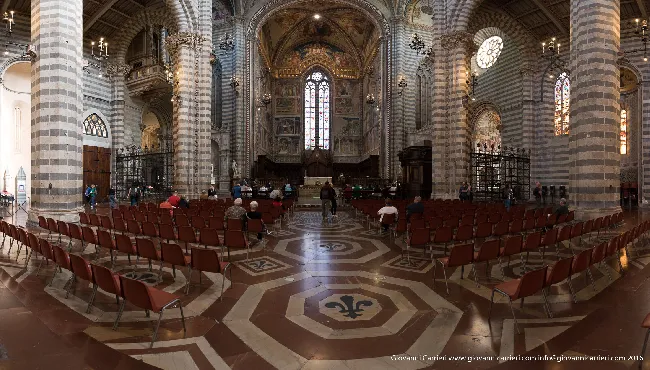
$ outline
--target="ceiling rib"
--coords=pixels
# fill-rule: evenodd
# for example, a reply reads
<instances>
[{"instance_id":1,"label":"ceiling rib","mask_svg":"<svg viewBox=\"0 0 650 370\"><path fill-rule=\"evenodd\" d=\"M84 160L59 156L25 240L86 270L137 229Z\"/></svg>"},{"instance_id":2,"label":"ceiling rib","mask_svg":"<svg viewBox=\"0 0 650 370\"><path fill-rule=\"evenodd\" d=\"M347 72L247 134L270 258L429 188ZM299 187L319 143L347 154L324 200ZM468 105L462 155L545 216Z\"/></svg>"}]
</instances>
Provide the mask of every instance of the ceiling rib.
<instances>
[{"instance_id":1,"label":"ceiling rib","mask_svg":"<svg viewBox=\"0 0 650 370\"><path fill-rule=\"evenodd\" d=\"M109 0L108 2L104 4L102 8L100 9L86 22L85 23L83 31L85 33L112 7L118 0Z\"/></svg>"},{"instance_id":2,"label":"ceiling rib","mask_svg":"<svg viewBox=\"0 0 650 370\"><path fill-rule=\"evenodd\" d=\"M645 4L645 0L636 0L637 5L639 8L641 12L643 20L648 18L647 10Z\"/></svg>"},{"instance_id":3,"label":"ceiling rib","mask_svg":"<svg viewBox=\"0 0 650 370\"><path fill-rule=\"evenodd\" d=\"M533 3L538 7L539 7L542 12L551 20L558 30L562 35L563 36L568 36L568 33L565 27L557 18L554 14L550 12L548 8L543 4L542 4L540 0L532 0Z\"/></svg>"}]
</instances>

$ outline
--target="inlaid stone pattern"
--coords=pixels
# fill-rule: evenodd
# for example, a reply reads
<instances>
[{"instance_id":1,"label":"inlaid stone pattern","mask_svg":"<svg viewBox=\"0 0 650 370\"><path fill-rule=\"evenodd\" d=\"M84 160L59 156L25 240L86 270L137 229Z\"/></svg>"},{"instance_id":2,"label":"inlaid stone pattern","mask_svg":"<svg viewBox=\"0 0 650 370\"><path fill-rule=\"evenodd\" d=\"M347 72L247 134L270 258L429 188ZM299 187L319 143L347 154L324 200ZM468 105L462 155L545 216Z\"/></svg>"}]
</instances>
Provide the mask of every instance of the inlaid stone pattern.
<instances>
[{"instance_id":1,"label":"inlaid stone pattern","mask_svg":"<svg viewBox=\"0 0 650 370\"><path fill-rule=\"evenodd\" d=\"M373 318L381 309L379 303L374 299L361 294L353 293L348 294L334 294L319 302L320 312L338 321L346 321L369 320Z\"/></svg>"}]
</instances>

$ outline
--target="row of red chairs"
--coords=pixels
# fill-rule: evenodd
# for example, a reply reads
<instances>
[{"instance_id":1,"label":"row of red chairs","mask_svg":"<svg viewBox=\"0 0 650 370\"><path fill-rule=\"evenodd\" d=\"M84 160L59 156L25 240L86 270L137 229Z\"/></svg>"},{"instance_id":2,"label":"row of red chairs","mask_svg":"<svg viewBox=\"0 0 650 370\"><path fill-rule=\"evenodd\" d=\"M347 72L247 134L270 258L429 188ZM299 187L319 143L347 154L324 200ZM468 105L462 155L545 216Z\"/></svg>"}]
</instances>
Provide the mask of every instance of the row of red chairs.
<instances>
[{"instance_id":1,"label":"row of red chairs","mask_svg":"<svg viewBox=\"0 0 650 370\"><path fill-rule=\"evenodd\" d=\"M108 268L90 262L81 256L70 253L57 244L52 244L47 239L39 238L34 234L14 225L10 225L4 221L0 221L0 230L3 234L3 243L7 236L24 246L28 252L25 264L26 267L33 253L41 254L42 258L35 275L39 275L43 261L51 261L55 263L54 273L48 285L52 284L60 268L70 271L72 275L64 287L67 299L71 289L77 278L93 283L93 291L87 307L86 312L90 312L95 299L98 288L115 295L117 303L119 304L119 297L123 297L113 329L116 330L127 300L138 308L145 309L148 317L148 311L157 312L159 316L150 344L152 348L156 339L162 315L165 309L177 307L180 309L184 335L186 330L181 301L178 296L150 286L142 282L115 273Z\"/></svg>"},{"instance_id":2,"label":"row of red chairs","mask_svg":"<svg viewBox=\"0 0 650 370\"><path fill-rule=\"evenodd\" d=\"M594 281L591 271L591 266L602 263L609 258L616 258L620 267L620 272L623 273L623 268L620 259L620 250L625 249L628 256L627 245L637 240L650 229L650 221L646 221L633 229L588 249L582 251L576 255L557 261L552 267L544 266L540 269L525 273L522 277L496 285L492 291L490 308L488 319L492 318L491 313L495 292L508 298L517 331L519 333L516 317L512 304L513 300L521 299L523 304L524 298L535 294L541 290L544 298L545 309L548 316L552 318L552 312L547 297L550 287L567 279L574 302L578 302L571 281L573 275L586 271L586 277L591 281L592 289L596 290ZM612 278L607 268L607 275L611 282Z\"/></svg>"}]
</instances>

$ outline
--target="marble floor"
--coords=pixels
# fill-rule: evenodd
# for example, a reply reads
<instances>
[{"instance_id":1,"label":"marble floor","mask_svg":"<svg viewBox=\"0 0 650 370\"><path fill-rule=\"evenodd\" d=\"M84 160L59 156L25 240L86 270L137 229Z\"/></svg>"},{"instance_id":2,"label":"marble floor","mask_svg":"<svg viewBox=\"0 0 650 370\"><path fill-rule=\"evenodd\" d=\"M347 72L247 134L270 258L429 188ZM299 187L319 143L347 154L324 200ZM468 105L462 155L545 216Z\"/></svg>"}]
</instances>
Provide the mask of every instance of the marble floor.
<instances>
[{"instance_id":1,"label":"marble floor","mask_svg":"<svg viewBox=\"0 0 650 370\"><path fill-rule=\"evenodd\" d=\"M394 241L359 222L349 210L341 209L336 219L323 226L319 211L296 211L292 218L265 240L265 251L257 244L247 261L245 251L232 252L232 259L236 261L231 280L226 278L224 298L220 300L222 276L204 272L200 286L195 272L189 294L182 294L188 271L177 269L175 278L168 266L150 273L144 260L133 270L121 255L115 268L182 297L188 331L184 337L178 309L166 310L154 348L148 347L157 314L147 318L145 313L128 304L117 331L110 330L118 309L113 296L99 292L92 312L84 313L93 287L78 281L67 300L63 288L70 275L62 272L47 286L55 270L51 263L36 274L38 262L34 257L24 269L24 254L8 253L8 238L0 250L0 369L306 369L625 369L636 368L645 332L639 325L650 309L650 250L642 242L630 250L631 257L623 256L624 275L619 275L617 262L612 260L592 270L596 286L587 284L584 273L573 280L579 303L573 303L566 282L552 287L549 297L555 318L546 317L541 294L526 299L524 306L514 305L521 332L517 333L507 301L497 299L491 321L487 321L491 288L503 280L498 264L477 266L478 286L473 279L461 278L461 269L448 269L450 295L446 293L440 267L434 285L432 262L424 259L401 259L402 237ZM637 224L644 214L627 211L624 225L600 234L603 241ZM516 256L505 270L505 281L522 274L522 263ZM551 252L543 259L536 253L531 255L532 265L553 264L557 257ZM110 266L108 253L102 250L96 261ZM5 220L24 225L25 214ZM94 250L86 249L85 257L95 259ZM75 246L72 253L81 253L81 246ZM435 251L436 256L444 255L441 247ZM650 359L643 368L650 369Z\"/></svg>"}]
</instances>

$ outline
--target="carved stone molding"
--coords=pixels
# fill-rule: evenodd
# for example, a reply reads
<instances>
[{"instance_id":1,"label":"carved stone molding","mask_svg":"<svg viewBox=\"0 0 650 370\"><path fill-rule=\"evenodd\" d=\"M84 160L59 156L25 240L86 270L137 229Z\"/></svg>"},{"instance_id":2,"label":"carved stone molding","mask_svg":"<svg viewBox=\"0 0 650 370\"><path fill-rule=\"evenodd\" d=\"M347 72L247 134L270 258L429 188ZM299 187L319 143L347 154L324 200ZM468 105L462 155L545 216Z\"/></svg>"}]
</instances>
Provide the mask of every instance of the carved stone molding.
<instances>
[{"instance_id":1,"label":"carved stone molding","mask_svg":"<svg viewBox=\"0 0 650 370\"><path fill-rule=\"evenodd\" d=\"M519 70L520 76L524 77L533 76L537 73L537 69L533 67L527 66L523 66L519 68Z\"/></svg>"},{"instance_id":2,"label":"carved stone molding","mask_svg":"<svg viewBox=\"0 0 650 370\"><path fill-rule=\"evenodd\" d=\"M106 67L106 74L109 76L125 76L129 74L131 72L132 68L130 65L123 62L118 62L116 63L108 63Z\"/></svg>"},{"instance_id":3,"label":"carved stone molding","mask_svg":"<svg viewBox=\"0 0 650 370\"><path fill-rule=\"evenodd\" d=\"M171 35L166 38L166 44L168 52L172 56L176 56L179 49L182 45L187 45L193 50L200 50L201 48L208 40L205 36L195 33L182 32L177 34Z\"/></svg>"},{"instance_id":4,"label":"carved stone molding","mask_svg":"<svg viewBox=\"0 0 650 370\"><path fill-rule=\"evenodd\" d=\"M449 49L447 50L455 49L459 47L463 47L467 50L469 54L473 54L477 50L477 46L474 42L474 36L467 32L459 31L454 32L445 34L440 37L441 45L444 49Z\"/></svg>"}]
</instances>

